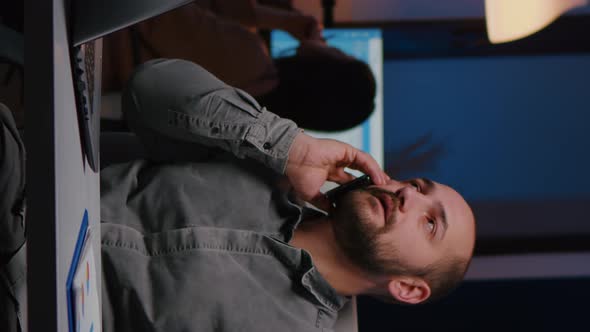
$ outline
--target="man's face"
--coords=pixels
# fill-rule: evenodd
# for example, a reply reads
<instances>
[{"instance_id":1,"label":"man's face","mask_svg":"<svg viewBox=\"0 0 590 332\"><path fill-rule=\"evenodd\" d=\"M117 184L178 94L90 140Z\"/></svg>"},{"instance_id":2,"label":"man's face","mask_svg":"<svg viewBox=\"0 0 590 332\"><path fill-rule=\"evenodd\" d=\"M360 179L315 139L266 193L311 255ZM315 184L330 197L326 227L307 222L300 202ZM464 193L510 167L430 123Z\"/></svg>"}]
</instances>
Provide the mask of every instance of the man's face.
<instances>
[{"instance_id":1,"label":"man's face","mask_svg":"<svg viewBox=\"0 0 590 332\"><path fill-rule=\"evenodd\" d=\"M445 258L453 257L468 260L472 253L475 239L475 228L473 214L464 199L455 191L447 186L424 179L416 179L402 182L392 180L385 185L373 186L348 193L338 202L334 216L335 220L334 227L337 241L349 257L357 264L374 274L395 274L410 270L420 270L439 262Z\"/></svg>"}]
</instances>

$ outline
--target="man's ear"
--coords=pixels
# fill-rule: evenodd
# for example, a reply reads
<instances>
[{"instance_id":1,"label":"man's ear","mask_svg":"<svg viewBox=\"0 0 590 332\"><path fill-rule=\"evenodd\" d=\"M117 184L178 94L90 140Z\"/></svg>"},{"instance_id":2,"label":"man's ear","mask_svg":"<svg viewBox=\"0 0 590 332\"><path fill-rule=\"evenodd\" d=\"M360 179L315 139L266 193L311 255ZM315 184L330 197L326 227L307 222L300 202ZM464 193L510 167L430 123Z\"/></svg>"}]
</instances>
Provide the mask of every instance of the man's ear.
<instances>
[{"instance_id":1,"label":"man's ear","mask_svg":"<svg viewBox=\"0 0 590 332\"><path fill-rule=\"evenodd\" d=\"M431 290L429 286L423 279L414 277L396 277L388 282L388 290L390 294L400 302L410 304L417 304L422 302L429 298L431 293Z\"/></svg>"}]
</instances>

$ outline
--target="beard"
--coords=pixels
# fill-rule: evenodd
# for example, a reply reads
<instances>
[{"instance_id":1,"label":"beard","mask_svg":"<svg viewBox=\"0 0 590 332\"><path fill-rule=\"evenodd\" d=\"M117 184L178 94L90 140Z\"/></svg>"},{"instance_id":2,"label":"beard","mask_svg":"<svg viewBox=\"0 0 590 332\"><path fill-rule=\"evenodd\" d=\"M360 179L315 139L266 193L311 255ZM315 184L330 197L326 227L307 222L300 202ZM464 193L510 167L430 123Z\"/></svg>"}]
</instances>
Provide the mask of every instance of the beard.
<instances>
[{"instance_id":1,"label":"beard","mask_svg":"<svg viewBox=\"0 0 590 332\"><path fill-rule=\"evenodd\" d=\"M391 240L385 241L383 235L395 231L396 211L400 202L398 197L391 192L376 188L365 188L349 192L341 197L336 203L336 207L332 216L334 220L333 227L336 241L345 254L353 263L369 273L377 275L387 275L403 273L405 269L400 257L398 248ZM376 216L371 213L371 201L375 201L370 197L383 197L382 195L390 196L393 203L392 213L383 226L378 225L375 221Z\"/></svg>"}]
</instances>

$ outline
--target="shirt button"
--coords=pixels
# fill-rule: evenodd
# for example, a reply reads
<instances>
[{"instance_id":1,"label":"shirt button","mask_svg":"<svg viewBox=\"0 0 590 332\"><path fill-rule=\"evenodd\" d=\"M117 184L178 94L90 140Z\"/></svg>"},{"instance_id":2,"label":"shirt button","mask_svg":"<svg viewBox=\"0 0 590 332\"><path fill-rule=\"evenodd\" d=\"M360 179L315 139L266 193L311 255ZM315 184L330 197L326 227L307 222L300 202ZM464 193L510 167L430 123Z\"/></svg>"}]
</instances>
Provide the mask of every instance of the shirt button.
<instances>
[{"instance_id":1,"label":"shirt button","mask_svg":"<svg viewBox=\"0 0 590 332\"><path fill-rule=\"evenodd\" d=\"M263 145L263 148L267 150L271 148L272 147L271 143L267 142L266 141Z\"/></svg>"}]
</instances>

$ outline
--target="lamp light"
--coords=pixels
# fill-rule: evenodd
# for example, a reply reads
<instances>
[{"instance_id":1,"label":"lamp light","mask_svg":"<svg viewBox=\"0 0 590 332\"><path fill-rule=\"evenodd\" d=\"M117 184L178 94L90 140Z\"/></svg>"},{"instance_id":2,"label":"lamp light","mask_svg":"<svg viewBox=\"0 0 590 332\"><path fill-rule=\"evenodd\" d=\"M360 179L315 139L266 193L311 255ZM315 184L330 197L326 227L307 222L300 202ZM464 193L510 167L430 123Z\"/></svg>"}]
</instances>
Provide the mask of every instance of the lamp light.
<instances>
[{"instance_id":1,"label":"lamp light","mask_svg":"<svg viewBox=\"0 0 590 332\"><path fill-rule=\"evenodd\" d=\"M485 8L488 37L492 43L503 43L526 37L544 28L565 12L574 8L586 5L589 0L485 0Z\"/></svg>"}]
</instances>

